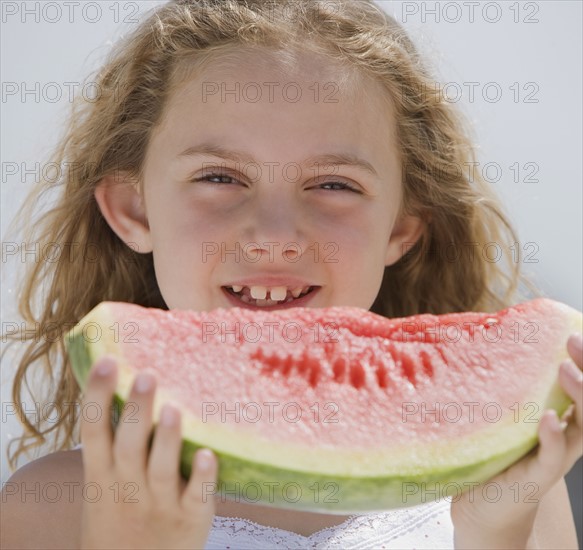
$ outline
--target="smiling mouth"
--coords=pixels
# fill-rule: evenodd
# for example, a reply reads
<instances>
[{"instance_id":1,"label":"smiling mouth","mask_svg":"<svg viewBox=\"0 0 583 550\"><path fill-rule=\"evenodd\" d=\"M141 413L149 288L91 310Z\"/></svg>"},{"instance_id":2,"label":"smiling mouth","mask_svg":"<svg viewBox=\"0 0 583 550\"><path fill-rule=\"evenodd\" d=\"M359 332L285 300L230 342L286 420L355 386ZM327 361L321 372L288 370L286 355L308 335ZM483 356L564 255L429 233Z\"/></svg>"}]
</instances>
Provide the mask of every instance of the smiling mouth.
<instances>
[{"instance_id":1,"label":"smiling mouth","mask_svg":"<svg viewBox=\"0 0 583 550\"><path fill-rule=\"evenodd\" d=\"M260 287L222 286L223 291L228 294L232 301L236 300L240 307L249 307L268 308L277 306L288 307L292 307L299 306L307 300L321 287L317 286L306 286L302 288L291 289L282 287L270 289Z\"/></svg>"}]
</instances>

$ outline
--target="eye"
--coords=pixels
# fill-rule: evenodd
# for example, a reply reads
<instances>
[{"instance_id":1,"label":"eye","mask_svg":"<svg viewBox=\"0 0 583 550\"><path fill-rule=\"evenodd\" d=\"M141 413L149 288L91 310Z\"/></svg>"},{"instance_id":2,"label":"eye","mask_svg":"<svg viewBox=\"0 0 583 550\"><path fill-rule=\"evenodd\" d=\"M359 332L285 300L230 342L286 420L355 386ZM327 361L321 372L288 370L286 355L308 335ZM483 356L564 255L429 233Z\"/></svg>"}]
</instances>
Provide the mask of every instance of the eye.
<instances>
[{"instance_id":1,"label":"eye","mask_svg":"<svg viewBox=\"0 0 583 550\"><path fill-rule=\"evenodd\" d=\"M216 185L226 184L230 184L232 182L238 181L230 176L223 174L210 173L201 177L193 179L192 182L209 182ZM217 179L221 181L210 181L214 179Z\"/></svg>"},{"instance_id":2,"label":"eye","mask_svg":"<svg viewBox=\"0 0 583 550\"><path fill-rule=\"evenodd\" d=\"M326 186L334 186L337 188L333 189L329 189L332 190L341 190L339 191L345 190L360 193L360 191L354 187L346 183L342 182L324 182L317 187L322 188Z\"/></svg>"}]
</instances>

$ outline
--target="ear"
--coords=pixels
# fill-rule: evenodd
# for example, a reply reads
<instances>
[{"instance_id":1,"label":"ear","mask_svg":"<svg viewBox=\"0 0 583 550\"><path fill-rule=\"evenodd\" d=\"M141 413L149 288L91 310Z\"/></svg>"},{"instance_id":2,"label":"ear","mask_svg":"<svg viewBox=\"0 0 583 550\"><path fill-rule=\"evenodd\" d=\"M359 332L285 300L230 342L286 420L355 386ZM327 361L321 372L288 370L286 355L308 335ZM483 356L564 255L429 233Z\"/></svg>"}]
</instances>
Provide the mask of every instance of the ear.
<instances>
[{"instance_id":1,"label":"ear","mask_svg":"<svg viewBox=\"0 0 583 550\"><path fill-rule=\"evenodd\" d=\"M406 253L412 248L422 235L426 227L425 223L421 218L410 215L403 215L398 218L394 226L388 243L385 260L385 266L393 265Z\"/></svg>"},{"instance_id":2,"label":"ear","mask_svg":"<svg viewBox=\"0 0 583 550\"><path fill-rule=\"evenodd\" d=\"M147 219L143 198L140 193L137 181L130 178L128 174L119 172L103 178L96 187L94 195L101 212L108 224L118 237L134 250L141 253L148 253L152 251L152 246L149 225Z\"/></svg>"}]
</instances>

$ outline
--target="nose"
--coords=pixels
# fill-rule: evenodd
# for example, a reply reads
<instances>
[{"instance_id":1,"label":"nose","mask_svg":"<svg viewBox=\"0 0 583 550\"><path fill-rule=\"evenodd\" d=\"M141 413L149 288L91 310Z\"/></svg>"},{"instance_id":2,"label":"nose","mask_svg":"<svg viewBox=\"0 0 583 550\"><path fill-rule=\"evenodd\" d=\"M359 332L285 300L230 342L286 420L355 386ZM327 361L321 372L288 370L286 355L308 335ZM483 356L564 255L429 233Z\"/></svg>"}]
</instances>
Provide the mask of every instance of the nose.
<instances>
[{"instance_id":1,"label":"nose","mask_svg":"<svg viewBox=\"0 0 583 550\"><path fill-rule=\"evenodd\" d=\"M307 235L308 223L294 190L277 182L270 183L271 188L259 190L253 199L253 204L249 211L242 234L243 245L257 255L261 250L261 258L282 258L292 262L297 261L302 254L307 250L309 245ZM273 262L278 260L269 259Z\"/></svg>"}]
</instances>

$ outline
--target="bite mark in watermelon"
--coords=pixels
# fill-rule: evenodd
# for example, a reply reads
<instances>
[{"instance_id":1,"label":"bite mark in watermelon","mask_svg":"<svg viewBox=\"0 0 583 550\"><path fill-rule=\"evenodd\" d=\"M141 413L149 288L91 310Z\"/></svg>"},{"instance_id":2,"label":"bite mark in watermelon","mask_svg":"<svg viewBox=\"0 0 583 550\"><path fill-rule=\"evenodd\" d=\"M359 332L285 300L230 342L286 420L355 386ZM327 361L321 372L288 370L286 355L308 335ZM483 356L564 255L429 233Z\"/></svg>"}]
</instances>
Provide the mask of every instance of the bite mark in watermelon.
<instances>
[{"instance_id":1,"label":"bite mark in watermelon","mask_svg":"<svg viewBox=\"0 0 583 550\"><path fill-rule=\"evenodd\" d=\"M115 397L118 408L127 400L137 371L148 369L156 372L158 384L154 406L154 423L164 402L172 402L182 410L184 438L181 465L183 476L189 477L193 453L202 446L212 449L219 458L219 488L239 492L246 486L254 487L250 498L264 504L333 513L363 512L415 505L425 500L432 487L466 488L472 483L486 481L519 459L537 444L538 421L544 410L553 407L561 416L571 402L557 382L559 364L568 357L566 342L569 335L582 330L582 313L550 299L537 299L493 314L469 313L390 319L353 307L295 308L265 312L234 308L202 312L150 309L126 303L104 302L91 311L65 338L75 375L83 389L91 365L105 354L116 356L120 375Z\"/></svg>"}]
</instances>

